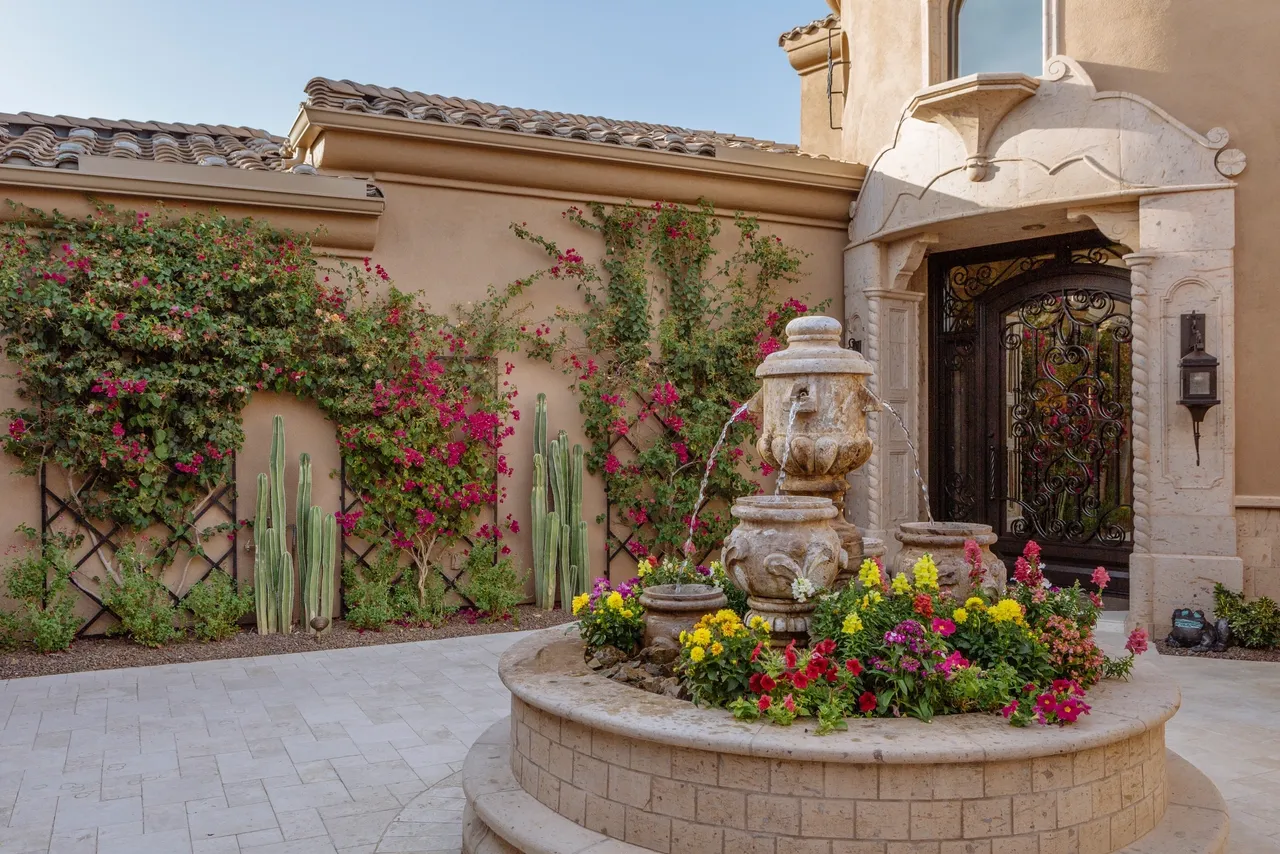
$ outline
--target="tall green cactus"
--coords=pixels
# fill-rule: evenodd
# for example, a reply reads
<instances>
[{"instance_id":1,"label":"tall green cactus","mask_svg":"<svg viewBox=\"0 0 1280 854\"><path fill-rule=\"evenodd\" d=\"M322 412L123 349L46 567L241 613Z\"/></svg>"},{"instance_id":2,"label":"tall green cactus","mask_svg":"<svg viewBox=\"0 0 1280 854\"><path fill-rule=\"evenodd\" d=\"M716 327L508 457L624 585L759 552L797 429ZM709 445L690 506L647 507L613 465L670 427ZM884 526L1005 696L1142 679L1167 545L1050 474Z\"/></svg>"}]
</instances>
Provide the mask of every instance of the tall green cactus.
<instances>
[{"instance_id":1,"label":"tall green cactus","mask_svg":"<svg viewBox=\"0 0 1280 854\"><path fill-rule=\"evenodd\" d=\"M561 607L568 608L573 596L587 591L590 572L587 545L587 525L582 519L583 448L578 444L570 448L567 432L560 431L555 439L548 441L546 395L539 393L535 407L534 426L534 480L531 499L536 605L543 609L554 608L558 575ZM552 501L548 505L548 485Z\"/></svg>"},{"instance_id":2,"label":"tall green cactus","mask_svg":"<svg viewBox=\"0 0 1280 854\"><path fill-rule=\"evenodd\" d=\"M552 524L555 514L547 509L547 491L546 458L541 454L534 454L534 479L531 493L533 554L535 589L535 603L538 608L548 610L554 607L555 589L555 546L551 547L551 558L548 559L548 544L550 529L555 528L558 536L558 519ZM545 421L545 408L542 415Z\"/></svg>"},{"instance_id":3,"label":"tall green cactus","mask_svg":"<svg viewBox=\"0 0 1280 854\"><path fill-rule=\"evenodd\" d=\"M255 555L254 576L258 630L260 634L292 632L295 605L294 558L288 547L287 515L284 482L285 441L283 417L277 414L274 418L269 473L259 475L254 532ZM307 631L326 629L333 609L336 550L336 518L311 505L312 471L309 454L300 455L296 529L297 562ZM318 629L312 623L318 617L323 617L325 625Z\"/></svg>"},{"instance_id":4,"label":"tall green cactus","mask_svg":"<svg viewBox=\"0 0 1280 854\"><path fill-rule=\"evenodd\" d=\"M309 633L318 634L329 629L333 612L336 545L336 519L333 514L324 514L322 508L311 504L312 469L309 455L304 453L300 457L299 483L296 510L296 549L304 617L304 629Z\"/></svg>"}]
</instances>

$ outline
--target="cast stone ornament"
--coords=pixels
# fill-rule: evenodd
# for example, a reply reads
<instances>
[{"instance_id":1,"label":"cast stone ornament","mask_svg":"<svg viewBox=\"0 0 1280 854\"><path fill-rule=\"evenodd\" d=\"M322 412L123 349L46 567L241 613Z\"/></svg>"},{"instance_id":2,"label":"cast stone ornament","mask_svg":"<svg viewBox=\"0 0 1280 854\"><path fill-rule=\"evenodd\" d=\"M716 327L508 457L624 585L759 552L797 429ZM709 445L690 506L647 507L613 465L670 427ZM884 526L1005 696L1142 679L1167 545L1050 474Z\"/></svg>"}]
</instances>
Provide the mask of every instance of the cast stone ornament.
<instances>
[{"instance_id":1,"label":"cast stone ornament","mask_svg":"<svg viewBox=\"0 0 1280 854\"><path fill-rule=\"evenodd\" d=\"M1247 161L1245 153L1239 149L1233 148L1220 150L1216 157L1215 164L1219 172L1226 177L1235 177L1242 173L1246 167Z\"/></svg>"}]
</instances>

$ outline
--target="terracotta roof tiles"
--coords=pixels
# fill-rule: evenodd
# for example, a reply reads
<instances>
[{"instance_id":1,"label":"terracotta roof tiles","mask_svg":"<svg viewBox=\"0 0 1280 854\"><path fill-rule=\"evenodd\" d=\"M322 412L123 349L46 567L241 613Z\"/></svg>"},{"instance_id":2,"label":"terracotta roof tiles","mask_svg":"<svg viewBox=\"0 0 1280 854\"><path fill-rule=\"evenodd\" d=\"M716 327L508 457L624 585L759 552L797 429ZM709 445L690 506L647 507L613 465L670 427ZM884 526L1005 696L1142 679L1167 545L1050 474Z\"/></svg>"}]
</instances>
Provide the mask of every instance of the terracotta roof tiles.
<instances>
[{"instance_id":1,"label":"terracotta roof tiles","mask_svg":"<svg viewBox=\"0 0 1280 854\"><path fill-rule=\"evenodd\" d=\"M43 115L26 112L16 114L0 113L0 164L28 165L52 168L77 168L79 156L97 156L265 171L284 171L283 151L286 140L257 129L219 125L105 120Z\"/></svg>"},{"instance_id":2,"label":"terracotta roof tiles","mask_svg":"<svg viewBox=\"0 0 1280 854\"><path fill-rule=\"evenodd\" d=\"M823 18L812 21L807 24L793 28L781 34L778 40L779 46L784 46L788 42L819 31L833 29L839 26L840 19L837 14L832 13Z\"/></svg>"},{"instance_id":3,"label":"terracotta roof tiles","mask_svg":"<svg viewBox=\"0 0 1280 854\"><path fill-rule=\"evenodd\" d=\"M798 146L734 135L658 124L621 121L595 116L509 107L474 100L448 97L395 88L389 88L318 77L308 82L305 88L311 106L466 127L471 127L601 143L635 148L714 157L718 148L749 149L773 153L800 154Z\"/></svg>"}]
</instances>

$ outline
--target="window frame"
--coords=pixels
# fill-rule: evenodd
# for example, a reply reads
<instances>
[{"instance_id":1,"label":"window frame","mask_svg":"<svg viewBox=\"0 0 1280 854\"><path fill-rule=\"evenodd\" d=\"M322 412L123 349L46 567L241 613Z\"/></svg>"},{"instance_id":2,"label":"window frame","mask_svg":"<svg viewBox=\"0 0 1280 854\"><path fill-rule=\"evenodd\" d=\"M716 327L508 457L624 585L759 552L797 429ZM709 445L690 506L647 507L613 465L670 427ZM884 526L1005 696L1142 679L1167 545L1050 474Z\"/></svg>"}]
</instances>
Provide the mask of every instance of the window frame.
<instances>
[{"instance_id":1,"label":"window frame","mask_svg":"<svg viewBox=\"0 0 1280 854\"><path fill-rule=\"evenodd\" d=\"M960 28L959 16L966 0L947 0L947 11L944 19L946 30L946 80L960 78L959 67L960 52L959 48ZM1042 62L1046 63L1051 57L1061 53L1061 36L1062 0L1043 0L1043 9L1041 14L1042 30Z\"/></svg>"}]
</instances>

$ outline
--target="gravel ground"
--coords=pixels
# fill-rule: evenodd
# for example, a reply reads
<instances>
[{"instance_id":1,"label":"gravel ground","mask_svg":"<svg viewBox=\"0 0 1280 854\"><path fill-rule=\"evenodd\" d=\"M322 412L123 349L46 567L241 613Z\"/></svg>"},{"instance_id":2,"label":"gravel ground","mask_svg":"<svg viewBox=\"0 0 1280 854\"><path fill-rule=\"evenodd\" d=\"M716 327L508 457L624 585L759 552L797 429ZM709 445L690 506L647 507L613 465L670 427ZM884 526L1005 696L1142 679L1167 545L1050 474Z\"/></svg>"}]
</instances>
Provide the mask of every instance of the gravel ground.
<instances>
[{"instance_id":1,"label":"gravel ground","mask_svg":"<svg viewBox=\"0 0 1280 854\"><path fill-rule=\"evenodd\" d=\"M573 617L560 610L542 611L530 605L517 607L517 619L493 623L477 620L464 614L455 614L437 628L407 628L391 626L381 631L358 631L339 619L325 637L317 639L301 633L262 636L249 629L224 641L204 643L193 640L180 641L158 649L144 648L124 638L91 637L79 640L65 653L40 654L30 650L0 653L0 680L34 676L130 667L141 667L173 663L251 657L332 649L413 642L446 638L540 629L571 622Z\"/></svg>"},{"instance_id":2,"label":"gravel ground","mask_svg":"<svg viewBox=\"0 0 1280 854\"><path fill-rule=\"evenodd\" d=\"M1161 655L1198 658L1210 658L1247 661L1280 662L1280 648L1264 649L1249 649L1233 646L1222 652L1194 652L1185 648L1176 648L1168 646L1164 641L1156 641L1155 645Z\"/></svg>"}]
</instances>

